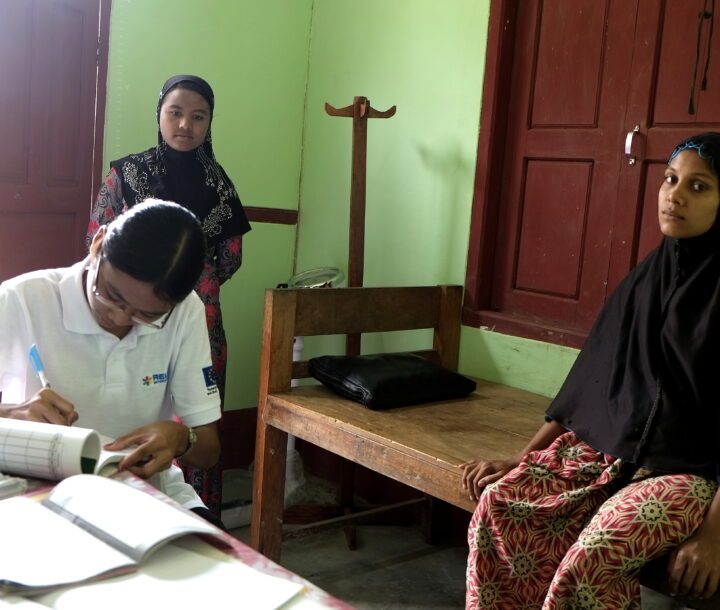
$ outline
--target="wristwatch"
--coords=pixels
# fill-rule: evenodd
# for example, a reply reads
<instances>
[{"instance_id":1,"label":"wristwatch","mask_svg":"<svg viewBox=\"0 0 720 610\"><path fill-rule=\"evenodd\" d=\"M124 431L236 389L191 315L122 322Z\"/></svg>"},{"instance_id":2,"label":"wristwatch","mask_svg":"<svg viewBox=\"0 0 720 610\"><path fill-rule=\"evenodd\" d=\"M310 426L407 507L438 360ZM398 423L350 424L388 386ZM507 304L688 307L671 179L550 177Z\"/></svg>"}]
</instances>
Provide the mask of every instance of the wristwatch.
<instances>
[{"instance_id":1,"label":"wristwatch","mask_svg":"<svg viewBox=\"0 0 720 610\"><path fill-rule=\"evenodd\" d=\"M189 453L192 448L197 441L197 433L195 429L191 427L188 427L188 441L187 446L183 453L180 454L176 459L182 458L188 453Z\"/></svg>"}]
</instances>

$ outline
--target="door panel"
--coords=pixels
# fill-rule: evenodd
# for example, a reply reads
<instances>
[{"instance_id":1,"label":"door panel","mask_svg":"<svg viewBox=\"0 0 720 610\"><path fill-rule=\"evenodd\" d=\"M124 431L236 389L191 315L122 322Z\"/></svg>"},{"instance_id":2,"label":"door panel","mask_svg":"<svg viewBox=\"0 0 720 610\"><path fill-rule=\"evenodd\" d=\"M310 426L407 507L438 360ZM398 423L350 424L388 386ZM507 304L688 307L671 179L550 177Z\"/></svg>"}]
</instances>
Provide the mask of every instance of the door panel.
<instances>
[{"instance_id":1,"label":"door panel","mask_svg":"<svg viewBox=\"0 0 720 610\"><path fill-rule=\"evenodd\" d=\"M708 43L711 25L709 19L703 19L698 40L699 13L703 6L699 2L675 2L662 3L662 26L657 81L654 88L656 93L652 124L672 126L683 125L700 125L710 122L717 122L720 102L720 73L718 63L720 59L720 41L717 36L713 36L706 91L700 91L703 73L708 56ZM694 100L695 114L689 115L689 101L695 72ZM696 49L698 41L700 52L695 71Z\"/></svg>"},{"instance_id":2,"label":"door panel","mask_svg":"<svg viewBox=\"0 0 720 610\"><path fill-rule=\"evenodd\" d=\"M83 147L92 148L87 144L92 141L92 123L82 119L93 114L95 81L81 71L82 67L90 72L94 69L95 61L83 66L83 54L95 52L94 45L90 45L83 38L86 15L76 7L54 4L50 11L51 28L47 33L50 48L63 49L63 53L53 58L47 78L48 86L43 96L48 119L46 185L52 187L67 187L78 188L91 169L86 152L83 157Z\"/></svg>"},{"instance_id":3,"label":"door panel","mask_svg":"<svg viewBox=\"0 0 720 610\"><path fill-rule=\"evenodd\" d=\"M534 160L528 162L526 174L526 193L532 193L532 197L523 197L522 215L515 286L516 291L554 295L576 300L579 294L580 263L585 235L587 212L587 195L591 181L592 167L589 162L555 162ZM567 201L574 201L573 207L568 206ZM544 205L535 205L540 200Z\"/></svg>"},{"instance_id":4,"label":"door panel","mask_svg":"<svg viewBox=\"0 0 720 610\"><path fill-rule=\"evenodd\" d=\"M0 262L0 269L30 271L28 270L57 267L68 263L55 264L55 260L71 263L80 259L74 240L67 238L76 232L77 214L72 212L64 213L50 213L42 211L30 210L14 212L0 212L0 248L3 258ZM48 244L53 246L53 252L48 251ZM21 244L16 247L8 247L12 243ZM13 277L11 272L7 277Z\"/></svg>"},{"instance_id":5,"label":"door panel","mask_svg":"<svg viewBox=\"0 0 720 610\"><path fill-rule=\"evenodd\" d=\"M31 28L32 18L32 3L16 0L3 7L4 16L0 23L0 73L4 82L10 82L12 86L0 86L0 132L6 136L0 139L0 184L11 182L18 184L28 183L29 175L29 114L24 110L30 107L30 91L32 38L28 36L18 39L9 33L16 28L24 32Z\"/></svg>"},{"instance_id":6,"label":"door panel","mask_svg":"<svg viewBox=\"0 0 720 610\"><path fill-rule=\"evenodd\" d=\"M0 26L0 131L4 136L0 142L0 281L31 269L64 266L79 260L84 255L84 235L91 203L96 120L97 65L101 0L4 0Z\"/></svg>"},{"instance_id":7,"label":"door panel","mask_svg":"<svg viewBox=\"0 0 720 610\"><path fill-rule=\"evenodd\" d=\"M531 124L533 128L574 125L592 128L596 126L598 113L599 87L602 78L604 27L607 7L606 3L595 1L581 2L579 7L573 2L546 2L540 5L539 22L535 25L538 38L534 78L535 85L532 94L532 115Z\"/></svg>"}]
</instances>

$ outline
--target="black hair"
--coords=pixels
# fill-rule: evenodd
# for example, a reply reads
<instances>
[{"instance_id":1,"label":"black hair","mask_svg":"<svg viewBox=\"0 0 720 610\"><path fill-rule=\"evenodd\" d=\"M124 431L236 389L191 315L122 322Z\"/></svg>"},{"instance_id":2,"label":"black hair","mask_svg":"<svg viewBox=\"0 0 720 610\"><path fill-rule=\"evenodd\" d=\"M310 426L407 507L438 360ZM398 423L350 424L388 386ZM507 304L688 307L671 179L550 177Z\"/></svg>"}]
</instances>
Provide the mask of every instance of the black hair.
<instances>
[{"instance_id":1,"label":"black hair","mask_svg":"<svg viewBox=\"0 0 720 610\"><path fill-rule=\"evenodd\" d=\"M214 112L214 93L210 85L202 78L192 75L176 75L167 80L163 86L160 93L156 109L156 118L159 123L160 111L163 103L166 96L175 89L189 89L201 95L209 105L211 120Z\"/></svg>"},{"instance_id":2,"label":"black hair","mask_svg":"<svg viewBox=\"0 0 720 610\"><path fill-rule=\"evenodd\" d=\"M706 132L689 137L678 144L669 157L668 164L681 152L688 149L695 150L700 158L707 161L716 177L720 178L720 132Z\"/></svg>"},{"instance_id":3,"label":"black hair","mask_svg":"<svg viewBox=\"0 0 720 610\"><path fill-rule=\"evenodd\" d=\"M116 268L137 280L152 284L157 298L174 303L182 301L194 288L204 267L206 246L204 234L198 220L192 212L175 203L153 199L149 199L129 209L109 224L101 246L101 254Z\"/></svg>"}]
</instances>

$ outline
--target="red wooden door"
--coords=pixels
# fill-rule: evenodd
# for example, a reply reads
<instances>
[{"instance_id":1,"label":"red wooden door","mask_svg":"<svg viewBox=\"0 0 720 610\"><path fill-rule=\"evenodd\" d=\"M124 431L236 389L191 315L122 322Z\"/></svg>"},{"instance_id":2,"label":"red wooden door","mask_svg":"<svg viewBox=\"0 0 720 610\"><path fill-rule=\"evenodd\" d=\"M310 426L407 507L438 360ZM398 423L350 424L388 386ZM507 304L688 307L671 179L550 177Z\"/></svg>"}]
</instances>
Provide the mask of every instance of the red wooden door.
<instances>
[{"instance_id":1,"label":"red wooden door","mask_svg":"<svg viewBox=\"0 0 720 610\"><path fill-rule=\"evenodd\" d=\"M492 282L468 277L469 299L479 309L471 312L474 322L502 331L579 346L611 289L660 240L656 214L657 192L668 153L679 140L694 133L720 127L720 81L715 64L710 63L709 90L695 93L696 115L687 114L701 4L693 0L523 0L517 2L505 1L503 6L515 5L512 15L514 30L510 54L507 94L507 128L490 153L503 155L498 171L481 177L487 182L500 181L497 200L482 203L496 208L495 249ZM623 151L626 138L636 125L639 130L632 140L633 165ZM709 26L701 31L699 66L704 66ZM710 57L720 62L720 36L713 39ZM468 267L485 273L488 264L469 261Z\"/></svg>"},{"instance_id":2,"label":"red wooden door","mask_svg":"<svg viewBox=\"0 0 720 610\"><path fill-rule=\"evenodd\" d=\"M518 14L505 168L502 178L504 190L499 219L498 243L500 258L494 279L491 307L502 314L580 331L589 324L604 296L612 223L607 203L614 200L616 187L610 178L619 174L623 160L614 145L623 129L624 99L618 92L628 88L636 2L625 0L609 3L594 0L562 1L525 0Z\"/></svg>"},{"instance_id":3,"label":"red wooden door","mask_svg":"<svg viewBox=\"0 0 720 610\"><path fill-rule=\"evenodd\" d=\"M635 48L624 128L626 134L636 126L640 128L631 145L637 159L634 165L624 161L619 179L617 203L615 211L615 237L612 244L609 288L613 288L629 270L657 245L660 238L657 217L657 192L661 182L668 155L674 146L685 137L705 131L720 131L720 41L717 36L710 37L710 23L707 18L698 23L704 2L641 0L637 22ZM708 58L710 59L706 90L701 90L702 71ZM696 62L697 74L694 90L694 115L688 112ZM696 47L701 51L696 58Z\"/></svg>"},{"instance_id":4,"label":"red wooden door","mask_svg":"<svg viewBox=\"0 0 720 610\"><path fill-rule=\"evenodd\" d=\"M65 266L82 258L84 250L83 240L94 190L93 175L96 149L99 160L103 122L105 65L98 66L99 59L106 62L107 15L101 16L101 4L106 10L109 3L105 0L2 0L0 19L0 199L0 281L32 269Z\"/></svg>"}]
</instances>

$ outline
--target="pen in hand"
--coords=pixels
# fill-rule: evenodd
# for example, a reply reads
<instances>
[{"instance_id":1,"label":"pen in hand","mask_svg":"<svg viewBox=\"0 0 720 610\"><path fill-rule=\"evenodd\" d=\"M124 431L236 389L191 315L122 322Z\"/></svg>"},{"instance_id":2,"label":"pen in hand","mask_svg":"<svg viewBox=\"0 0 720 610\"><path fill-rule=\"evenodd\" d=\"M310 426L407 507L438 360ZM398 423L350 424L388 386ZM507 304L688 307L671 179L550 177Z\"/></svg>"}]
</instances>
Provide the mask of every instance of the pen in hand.
<instances>
[{"instance_id":1,"label":"pen in hand","mask_svg":"<svg viewBox=\"0 0 720 610\"><path fill-rule=\"evenodd\" d=\"M35 417L28 417L37 421L41 421L45 420L49 423L71 426L77 421L78 415L71 403L59 396L53 391L42 397L35 397ZM32 344L28 354L30 362L43 387L48 390L51 387L36 345ZM36 419L39 414L43 419Z\"/></svg>"},{"instance_id":2,"label":"pen in hand","mask_svg":"<svg viewBox=\"0 0 720 610\"><path fill-rule=\"evenodd\" d=\"M45 374L44 366L41 359L36 345L34 344L30 347L29 354L29 360L36 374L40 380L44 388L50 388L51 386Z\"/></svg>"}]
</instances>

